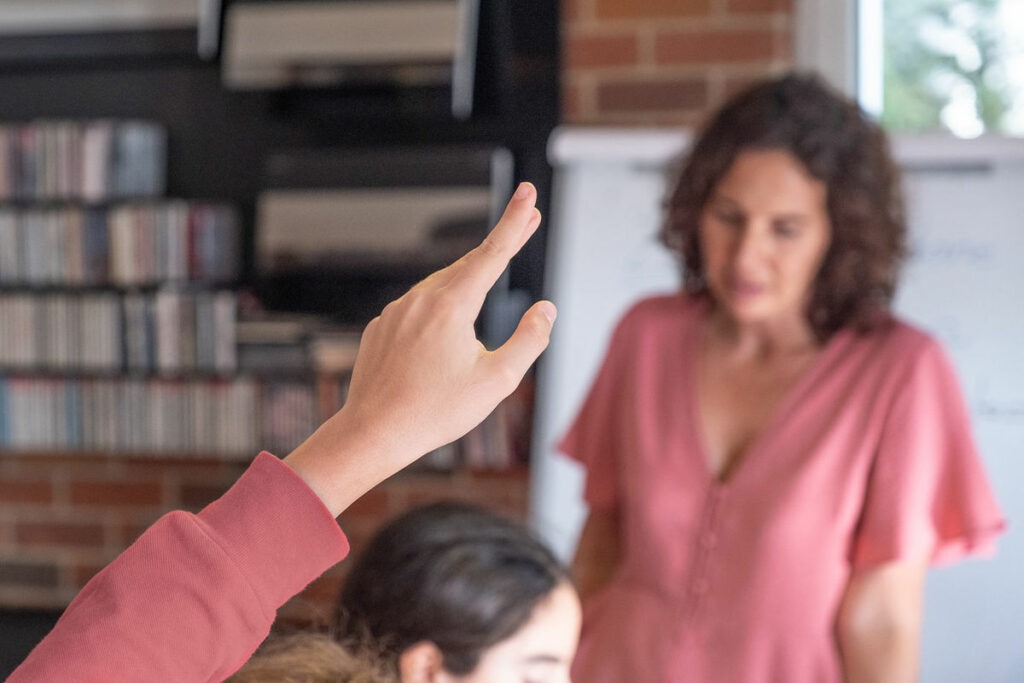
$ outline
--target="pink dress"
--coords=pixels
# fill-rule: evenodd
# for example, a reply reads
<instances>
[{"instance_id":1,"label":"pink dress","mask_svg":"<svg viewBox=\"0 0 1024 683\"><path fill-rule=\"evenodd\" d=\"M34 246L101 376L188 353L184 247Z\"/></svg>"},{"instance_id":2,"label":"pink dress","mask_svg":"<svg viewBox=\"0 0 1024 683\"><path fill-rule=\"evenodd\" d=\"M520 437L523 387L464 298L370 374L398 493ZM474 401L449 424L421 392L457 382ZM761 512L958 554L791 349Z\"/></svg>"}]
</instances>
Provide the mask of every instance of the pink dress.
<instances>
[{"instance_id":1,"label":"pink dress","mask_svg":"<svg viewBox=\"0 0 1024 683\"><path fill-rule=\"evenodd\" d=\"M149 681L193 683L222 680L241 667L267 635L280 605L347 554L348 544L333 516L311 489L289 467L270 454L262 453L228 492L197 515L176 511L165 515L82 589L53 629L12 674L8 683Z\"/></svg>"},{"instance_id":2,"label":"pink dress","mask_svg":"<svg viewBox=\"0 0 1024 683\"><path fill-rule=\"evenodd\" d=\"M583 635L573 674L577 683L757 682L818 683L841 680L839 655L833 635L836 610L852 570L904 558L929 556L938 563L973 552L988 552L1004 523L976 451L964 403L950 363L937 343L922 332L896 320L867 336L841 330L831 339L724 482L712 476L703 450L695 402L697 343L707 306L681 294L640 301L618 324L599 374L560 449L587 467L585 498L593 510L619 509L622 523L622 561L613 579L585 606Z\"/></svg>"}]
</instances>

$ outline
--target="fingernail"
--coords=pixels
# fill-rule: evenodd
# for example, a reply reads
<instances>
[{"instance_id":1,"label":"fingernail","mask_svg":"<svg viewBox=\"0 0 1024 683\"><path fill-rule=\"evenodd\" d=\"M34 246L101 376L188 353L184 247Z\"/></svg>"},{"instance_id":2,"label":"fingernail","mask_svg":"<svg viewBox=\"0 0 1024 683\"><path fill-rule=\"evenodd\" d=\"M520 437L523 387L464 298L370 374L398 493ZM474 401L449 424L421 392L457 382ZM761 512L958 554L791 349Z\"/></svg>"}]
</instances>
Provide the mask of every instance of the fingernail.
<instances>
[{"instance_id":1,"label":"fingernail","mask_svg":"<svg viewBox=\"0 0 1024 683\"><path fill-rule=\"evenodd\" d=\"M515 199L524 199L528 197L530 190L530 186L528 182L523 182L519 184L519 185L514 195Z\"/></svg>"},{"instance_id":2,"label":"fingernail","mask_svg":"<svg viewBox=\"0 0 1024 683\"><path fill-rule=\"evenodd\" d=\"M553 323L557 317L557 310L555 306L550 302L543 302L539 308L542 313L549 321Z\"/></svg>"}]
</instances>

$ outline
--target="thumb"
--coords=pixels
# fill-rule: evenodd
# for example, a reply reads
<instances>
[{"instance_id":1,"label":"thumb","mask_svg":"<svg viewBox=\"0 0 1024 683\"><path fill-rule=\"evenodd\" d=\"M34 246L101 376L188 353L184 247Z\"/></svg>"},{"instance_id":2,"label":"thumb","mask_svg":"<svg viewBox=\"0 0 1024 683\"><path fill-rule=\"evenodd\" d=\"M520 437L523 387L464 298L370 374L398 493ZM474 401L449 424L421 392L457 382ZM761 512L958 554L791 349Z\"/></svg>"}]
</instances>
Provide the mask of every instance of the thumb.
<instances>
[{"instance_id":1,"label":"thumb","mask_svg":"<svg viewBox=\"0 0 1024 683\"><path fill-rule=\"evenodd\" d=\"M548 301L540 301L531 306L522 317L515 331L509 339L491 355L491 362L500 366L502 376L513 379L516 385L547 346L557 312L554 304ZM508 388L509 392L515 389L514 385Z\"/></svg>"}]
</instances>

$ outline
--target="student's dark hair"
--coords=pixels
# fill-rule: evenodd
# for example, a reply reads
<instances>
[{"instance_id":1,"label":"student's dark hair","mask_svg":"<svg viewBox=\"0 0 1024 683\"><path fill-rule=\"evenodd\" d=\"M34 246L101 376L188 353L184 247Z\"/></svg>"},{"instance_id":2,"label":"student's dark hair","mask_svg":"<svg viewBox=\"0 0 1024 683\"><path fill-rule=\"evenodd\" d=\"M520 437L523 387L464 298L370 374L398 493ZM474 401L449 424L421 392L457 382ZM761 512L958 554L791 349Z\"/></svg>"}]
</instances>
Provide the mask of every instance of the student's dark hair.
<instances>
[{"instance_id":1,"label":"student's dark hair","mask_svg":"<svg viewBox=\"0 0 1024 683\"><path fill-rule=\"evenodd\" d=\"M474 670L485 650L515 634L529 619L535 607L561 583L569 581L568 572L545 545L520 524L475 506L445 501L417 508L391 521L376 534L353 565L342 589L338 613L338 637L357 648L370 649L395 665L402 652L418 642L430 641L442 652L444 669L461 676Z\"/></svg>"},{"instance_id":2,"label":"student's dark hair","mask_svg":"<svg viewBox=\"0 0 1024 683\"><path fill-rule=\"evenodd\" d=\"M819 339L825 339L844 325L866 330L884 318L895 292L900 270L906 255L906 228L900 175L890 153L887 135L856 104L834 91L814 75L792 74L755 84L731 98L704 126L685 162L669 200L661 240L682 255L684 290L699 296L708 296L699 238L700 217L717 186L741 152L748 150L784 150L799 160L813 177L824 183L827 190L827 208L831 226L831 242L816 280L806 316Z\"/></svg>"}]
</instances>

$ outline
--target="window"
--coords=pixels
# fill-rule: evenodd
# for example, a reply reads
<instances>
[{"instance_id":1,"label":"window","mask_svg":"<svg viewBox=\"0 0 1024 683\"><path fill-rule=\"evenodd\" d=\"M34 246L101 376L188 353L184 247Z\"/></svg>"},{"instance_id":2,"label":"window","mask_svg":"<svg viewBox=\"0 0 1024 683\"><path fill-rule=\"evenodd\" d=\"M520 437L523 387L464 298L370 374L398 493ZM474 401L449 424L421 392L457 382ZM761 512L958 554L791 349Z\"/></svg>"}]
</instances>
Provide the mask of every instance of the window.
<instances>
[{"instance_id":1,"label":"window","mask_svg":"<svg viewBox=\"0 0 1024 683\"><path fill-rule=\"evenodd\" d=\"M840 0L824 10L819 3L808 0L797 5L797 59L800 66L818 68L848 92L855 93L865 108L879 117L885 127L894 132L918 133L944 131L965 139L990 134L1024 137L1024 0Z\"/></svg>"}]
</instances>

